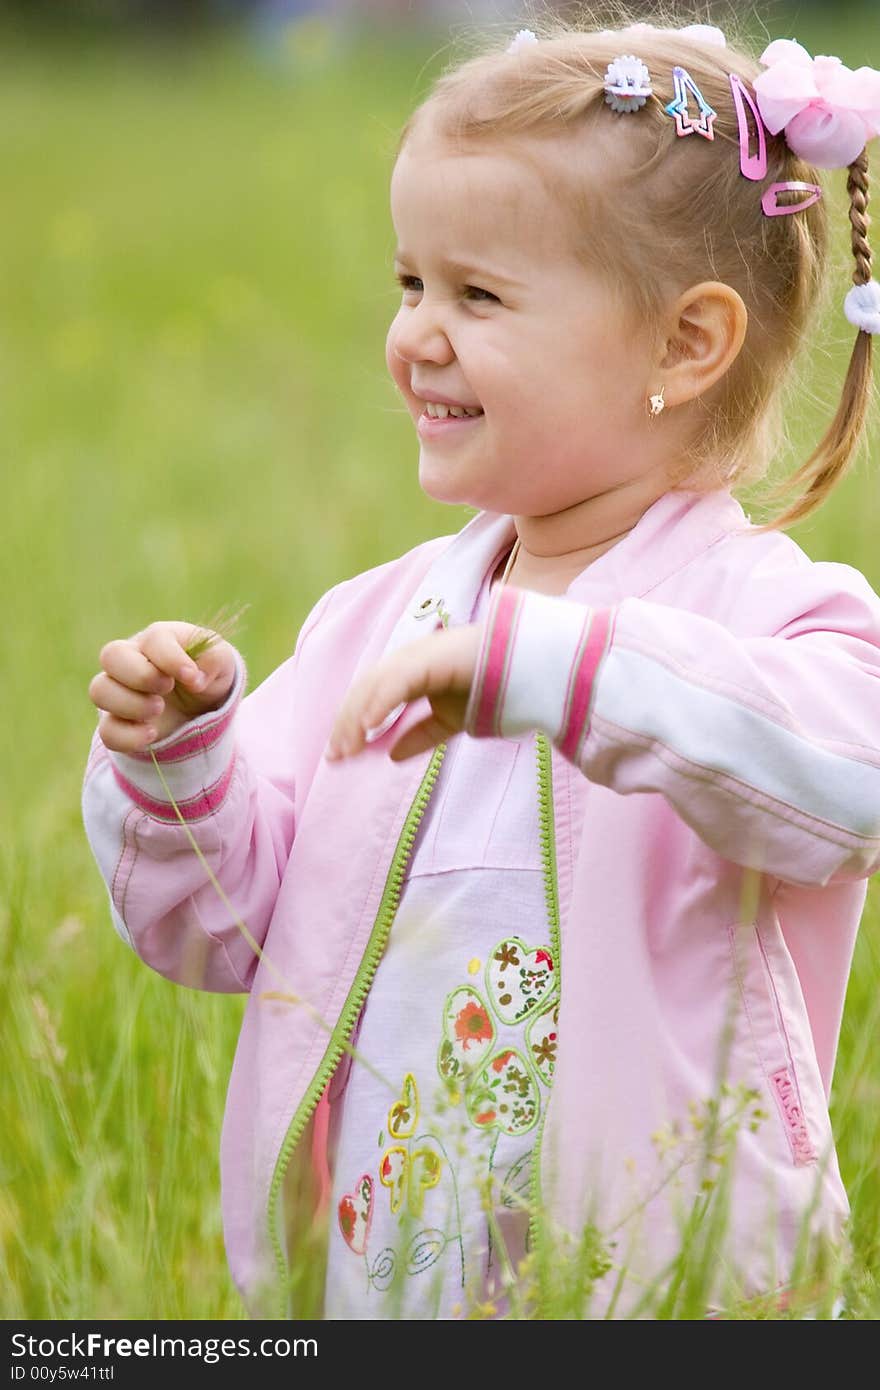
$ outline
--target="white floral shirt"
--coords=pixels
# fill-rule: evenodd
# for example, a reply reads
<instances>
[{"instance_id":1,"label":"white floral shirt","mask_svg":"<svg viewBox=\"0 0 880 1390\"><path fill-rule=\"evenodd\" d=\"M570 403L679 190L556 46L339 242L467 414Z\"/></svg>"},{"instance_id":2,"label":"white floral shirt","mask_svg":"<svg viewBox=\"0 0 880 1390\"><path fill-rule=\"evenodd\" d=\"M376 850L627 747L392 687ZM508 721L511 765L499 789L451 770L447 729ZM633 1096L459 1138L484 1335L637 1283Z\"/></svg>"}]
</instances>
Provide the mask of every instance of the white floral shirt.
<instances>
[{"instance_id":1,"label":"white floral shirt","mask_svg":"<svg viewBox=\"0 0 880 1390\"><path fill-rule=\"evenodd\" d=\"M329 1319L450 1318L464 1315L478 1301L504 1313L503 1274L526 1254L530 1160L552 1076L557 1044L558 988L550 944L540 843L535 734L509 739L473 739L463 734L450 741L416 838L401 901L353 1042L368 1064L344 1062L335 1080L330 1143L333 1184L325 1314ZM480 596L477 614L488 599L488 583Z\"/></svg>"}]
</instances>

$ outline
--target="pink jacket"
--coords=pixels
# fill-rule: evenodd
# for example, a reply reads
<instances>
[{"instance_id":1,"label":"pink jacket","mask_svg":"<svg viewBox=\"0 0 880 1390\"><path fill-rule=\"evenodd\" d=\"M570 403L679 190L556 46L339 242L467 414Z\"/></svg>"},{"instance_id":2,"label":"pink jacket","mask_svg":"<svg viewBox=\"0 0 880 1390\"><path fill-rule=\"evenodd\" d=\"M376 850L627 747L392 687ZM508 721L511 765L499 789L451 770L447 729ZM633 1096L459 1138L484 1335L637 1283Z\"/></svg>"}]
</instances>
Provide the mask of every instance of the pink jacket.
<instances>
[{"instance_id":1,"label":"pink jacket","mask_svg":"<svg viewBox=\"0 0 880 1390\"><path fill-rule=\"evenodd\" d=\"M748 1289L760 1293L787 1280L802 1216L811 1208L814 1229L836 1238L848 1213L826 1108L848 973L868 877L880 867L880 601L860 573L845 565L813 562L783 533L756 535L730 493L670 493L655 503L625 538L591 564L559 599L512 588L494 592L468 715L471 734L500 737L539 728L545 862L562 985L559 1060L540 1144L539 1195L564 1229L595 1220L631 1271L621 1312L678 1248L677 1213L706 1179L695 1120L726 1079L721 1119L743 1086L756 1091L766 1118L737 1124L728 1261L717 1260L721 1304L725 1269L738 1268ZM355 1025L392 922L411 846L443 752L392 763L386 750L428 708L422 700L395 710L359 757L328 764L322 756L336 711L355 673L441 622L468 623L481 582L513 540L513 518L481 512L455 536L436 539L329 590L304 623L293 655L244 701L244 663L227 703L155 746L167 781L233 908L225 907L188 842L149 759L109 754L95 734L82 793L84 821L120 934L155 971L193 988L250 992L227 1098L221 1148L223 1219L232 1274L252 1315L284 1316L286 1260L282 1188L291 1157L310 1159L325 1180L329 1083ZM266 955L259 959L232 919L238 913Z\"/></svg>"}]
</instances>

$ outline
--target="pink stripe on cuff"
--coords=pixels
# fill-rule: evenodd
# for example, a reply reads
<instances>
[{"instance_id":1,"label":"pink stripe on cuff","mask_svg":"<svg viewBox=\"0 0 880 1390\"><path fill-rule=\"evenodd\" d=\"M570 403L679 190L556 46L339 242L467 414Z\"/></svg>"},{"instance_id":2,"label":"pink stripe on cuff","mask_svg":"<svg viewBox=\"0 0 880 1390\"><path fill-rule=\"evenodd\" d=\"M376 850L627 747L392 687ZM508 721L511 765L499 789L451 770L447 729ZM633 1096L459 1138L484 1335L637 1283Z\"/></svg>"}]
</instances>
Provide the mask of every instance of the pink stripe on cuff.
<instances>
[{"instance_id":1,"label":"pink stripe on cuff","mask_svg":"<svg viewBox=\"0 0 880 1390\"><path fill-rule=\"evenodd\" d=\"M228 789L235 763L234 754L228 767L220 779L210 787L185 801L178 801L177 805L184 820L192 822L203 819L215 813L222 803ZM140 788L128 781L111 760L114 776L122 791L138 806L155 819L165 822L178 822L178 817L171 803L152 798Z\"/></svg>"},{"instance_id":2,"label":"pink stripe on cuff","mask_svg":"<svg viewBox=\"0 0 880 1390\"><path fill-rule=\"evenodd\" d=\"M594 680L602 658L607 648L612 624L612 609L593 610L588 617L589 631L575 674L568 716L558 739L559 751L572 762L576 761L577 752L587 731Z\"/></svg>"},{"instance_id":3,"label":"pink stripe on cuff","mask_svg":"<svg viewBox=\"0 0 880 1390\"><path fill-rule=\"evenodd\" d=\"M488 737L496 734L496 707L503 702L503 692L506 688L511 637L516 627L523 598L522 592L507 586L502 588L487 621L487 630L478 666L478 680L472 724L474 737Z\"/></svg>"},{"instance_id":4,"label":"pink stripe on cuff","mask_svg":"<svg viewBox=\"0 0 880 1390\"><path fill-rule=\"evenodd\" d=\"M501 736L505 705L519 626L524 603L525 594L521 591L516 594L516 601L506 639L506 648L502 676L493 718L493 733L497 736Z\"/></svg>"},{"instance_id":5,"label":"pink stripe on cuff","mask_svg":"<svg viewBox=\"0 0 880 1390\"><path fill-rule=\"evenodd\" d=\"M234 720L237 707L237 703L214 722L208 722L195 728L187 725L183 726L177 739L155 751L157 762L166 763L183 761L199 753L206 752L219 742ZM141 761L152 764L149 752L136 752L126 755Z\"/></svg>"},{"instance_id":6,"label":"pink stripe on cuff","mask_svg":"<svg viewBox=\"0 0 880 1390\"><path fill-rule=\"evenodd\" d=\"M575 695L577 688L577 680L583 655L585 651L593 621L593 612L592 608L586 608L580 632L571 661L566 686L564 703L562 709L562 717L559 727L558 736L561 742L570 726Z\"/></svg>"}]
</instances>

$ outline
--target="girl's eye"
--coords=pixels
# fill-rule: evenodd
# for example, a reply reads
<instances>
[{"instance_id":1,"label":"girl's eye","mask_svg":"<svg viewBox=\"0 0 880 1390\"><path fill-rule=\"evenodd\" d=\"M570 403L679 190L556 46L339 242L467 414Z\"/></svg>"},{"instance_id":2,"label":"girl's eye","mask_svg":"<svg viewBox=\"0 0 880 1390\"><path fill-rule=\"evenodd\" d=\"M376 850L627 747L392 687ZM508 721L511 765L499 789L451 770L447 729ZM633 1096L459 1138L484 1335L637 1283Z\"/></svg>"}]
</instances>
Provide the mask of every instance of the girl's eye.
<instances>
[{"instance_id":1,"label":"girl's eye","mask_svg":"<svg viewBox=\"0 0 880 1390\"><path fill-rule=\"evenodd\" d=\"M396 277L404 292L422 293L424 289L423 281L418 277L397 272ZM474 298L479 302L499 302L494 294L476 286L466 285L464 289L465 295L470 298Z\"/></svg>"}]
</instances>

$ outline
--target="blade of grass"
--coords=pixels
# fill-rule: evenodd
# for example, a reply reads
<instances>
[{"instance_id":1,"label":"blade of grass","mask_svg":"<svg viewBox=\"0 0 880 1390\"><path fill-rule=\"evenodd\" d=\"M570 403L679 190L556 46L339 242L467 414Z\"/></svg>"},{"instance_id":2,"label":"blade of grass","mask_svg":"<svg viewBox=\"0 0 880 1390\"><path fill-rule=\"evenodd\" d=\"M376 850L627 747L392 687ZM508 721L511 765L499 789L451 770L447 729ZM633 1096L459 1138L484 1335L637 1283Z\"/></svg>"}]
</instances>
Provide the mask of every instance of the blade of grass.
<instances>
[{"instance_id":1,"label":"blade of grass","mask_svg":"<svg viewBox=\"0 0 880 1390\"><path fill-rule=\"evenodd\" d=\"M328 1035L333 1035L334 1028L309 1001L297 993L255 939L244 921L240 918L207 861L184 818L169 786L154 752L151 747L150 752L151 759L166 796L172 806L193 850L203 867L211 883L249 947L275 978L282 989L265 993L264 997L302 1006ZM397 1095L397 1088L362 1054L347 1041L339 1040L339 1044L352 1059L359 1062L384 1086L393 1094ZM219 634L206 634L207 639L201 649L205 649L218 639Z\"/></svg>"}]
</instances>

